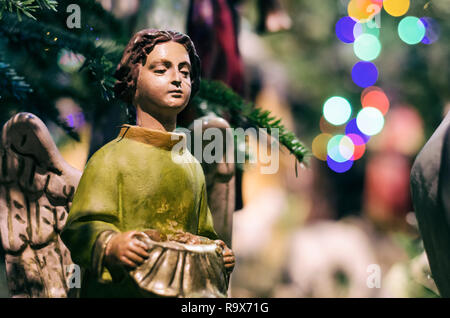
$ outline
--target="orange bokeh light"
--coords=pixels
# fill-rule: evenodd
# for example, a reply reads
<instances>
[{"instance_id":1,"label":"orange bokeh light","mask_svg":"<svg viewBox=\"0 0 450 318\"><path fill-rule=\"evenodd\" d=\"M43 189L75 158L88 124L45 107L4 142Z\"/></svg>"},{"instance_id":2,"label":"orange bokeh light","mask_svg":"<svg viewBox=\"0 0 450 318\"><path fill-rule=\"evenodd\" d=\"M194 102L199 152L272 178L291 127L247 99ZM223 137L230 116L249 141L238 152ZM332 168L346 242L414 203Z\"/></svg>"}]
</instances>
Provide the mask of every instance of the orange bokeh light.
<instances>
[{"instance_id":1,"label":"orange bokeh light","mask_svg":"<svg viewBox=\"0 0 450 318\"><path fill-rule=\"evenodd\" d=\"M389 99L381 88L373 86L374 87L369 87L364 90L361 95L361 99L362 107L372 107L376 108L381 111L382 114L385 115L389 109L390 105Z\"/></svg>"},{"instance_id":2,"label":"orange bokeh light","mask_svg":"<svg viewBox=\"0 0 450 318\"><path fill-rule=\"evenodd\" d=\"M354 148L353 160L357 160L361 158L364 154L365 153L366 145L364 144L360 145L355 145Z\"/></svg>"},{"instance_id":3,"label":"orange bokeh light","mask_svg":"<svg viewBox=\"0 0 450 318\"><path fill-rule=\"evenodd\" d=\"M357 160L361 158L364 155L366 147L363 140L359 135L355 134L348 134L347 136L351 139L354 145L354 150L352 160Z\"/></svg>"},{"instance_id":4,"label":"orange bokeh light","mask_svg":"<svg viewBox=\"0 0 450 318\"><path fill-rule=\"evenodd\" d=\"M359 22L363 22L371 18L376 14L380 12L382 6L379 0L351 0L348 5L347 9L348 11L348 15L356 21Z\"/></svg>"}]
</instances>

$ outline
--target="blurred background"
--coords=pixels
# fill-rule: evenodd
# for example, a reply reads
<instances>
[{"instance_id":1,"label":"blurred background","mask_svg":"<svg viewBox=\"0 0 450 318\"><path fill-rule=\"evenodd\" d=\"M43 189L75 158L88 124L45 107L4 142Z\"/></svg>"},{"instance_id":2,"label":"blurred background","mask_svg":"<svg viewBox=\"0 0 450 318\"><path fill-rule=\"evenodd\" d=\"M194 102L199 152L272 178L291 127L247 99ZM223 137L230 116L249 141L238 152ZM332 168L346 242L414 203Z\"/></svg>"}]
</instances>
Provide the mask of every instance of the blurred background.
<instances>
[{"instance_id":1,"label":"blurred background","mask_svg":"<svg viewBox=\"0 0 450 318\"><path fill-rule=\"evenodd\" d=\"M312 153L307 167L299 167L297 177L295 159L286 151L281 150L279 171L275 174L262 175L258 164L246 165L238 175L237 210L234 214L232 247L238 259L229 288L231 297L438 297L438 291L432 279L411 202L409 184L410 169L416 155L450 109L449 82L449 0L366 0L326 0L322 1L292 0L101 0L97 1L58 1L57 12L43 10L35 14L41 29L26 29L29 38L20 37L11 30L24 28L21 23L2 27L10 32L0 42L0 66L13 68L27 82L17 87L34 98L0 95L2 125L19 110L33 112L44 120L65 159L81 171L89 156L105 143L116 137L119 125L126 121L126 110L104 96L106 90L94 85L92 75L79 70L86 58L69 45L65 48L54 48L44 43L64 41L53 34L52 26L65 27L66 32L80 41L90 39L114 50L111 40L117 44L119 53L134 32L144 28L172 29L186 33L193 39L202 60L204 78L221 80L247 100L281 118L285 126L294 132ZM81 28L70 29L65 26L70 13L65 10L70 3L78 3L81 9ZM7 296L4 274L0 275L0 296ZM7 23L7 16L0 23Z\"/></svg>"}]
</instances>

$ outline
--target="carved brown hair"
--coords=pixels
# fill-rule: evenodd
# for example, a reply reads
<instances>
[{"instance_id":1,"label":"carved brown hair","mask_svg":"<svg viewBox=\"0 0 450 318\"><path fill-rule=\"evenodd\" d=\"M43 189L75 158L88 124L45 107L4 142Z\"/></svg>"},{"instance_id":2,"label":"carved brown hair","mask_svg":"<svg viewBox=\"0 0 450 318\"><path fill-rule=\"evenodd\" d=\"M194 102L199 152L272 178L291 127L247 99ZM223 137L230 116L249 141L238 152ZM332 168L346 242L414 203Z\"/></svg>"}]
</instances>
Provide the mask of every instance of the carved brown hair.
<instances>
[{"instance_id":1,"label":"carved brown hair","mask_svg":"<svg viewBox=\"0 0 450 318\"><path fill-rule=\"evenodd\" d=\"M135 93L137 81L139 74L139 63L145 65L147 57L157 44L172 41L179 43L184 46L189 56L191 64L191 71L190 75L191 81L191 99L198 92L200 81L200 60L197 54L194 46L190 38L186 35L178 32L170 31L164 31L153 29L145 29L136 33L130 40L126 47L123 55L114 75L117 80L114 87L115 96L123 100L129 105L131 105Z\"/></svg>"}]
</instances>

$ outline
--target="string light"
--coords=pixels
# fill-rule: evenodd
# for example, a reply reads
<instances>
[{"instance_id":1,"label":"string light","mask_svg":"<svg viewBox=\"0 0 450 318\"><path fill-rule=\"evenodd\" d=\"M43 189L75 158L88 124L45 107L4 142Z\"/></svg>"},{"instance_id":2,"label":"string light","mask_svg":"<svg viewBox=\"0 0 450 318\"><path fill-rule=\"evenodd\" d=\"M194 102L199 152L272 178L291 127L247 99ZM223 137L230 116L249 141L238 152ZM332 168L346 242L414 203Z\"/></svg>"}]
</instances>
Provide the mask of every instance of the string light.
<instances>
[{"instance_id":1,"label":"string light","mask_svg":"<svg viewBox=\"0 0 450 318\"><path fill-rule=\"evenodd\" d=\"M400 22L398 26L398 33L401 40L410 45L416 44L422 41L425 35L426 31L425 25L423 23L419 18L411 16L403 18Z\"/></svg>"},{"instance_id":2,"label":"string light","mask_svg":"<svg viewBox=\"0 0 450 318\"><path fill-rule=\"evenodd\" d=\"M327 100L324 104L323 109L323 114L326 120L330 123L337 126L345 123L350 118L352 111L350 103L344 98L339 96L333 96Z\"/></svg>"},{"instance_id":3,"label":"string light","mask_svg":"<svg viewBox=\"0 0 450 318\"><path fill-rule=\"evenodd\" d=\"M361 101L362 107L373 107L378 109L383 115L387 115L386 114L389 109L390 103L388 98L382 89L373 86L365 89L361 95Z\"/></svg>"},{"instance_id":4,"label":"string light","mask_svg":"<svg viewBox=\"0 0 450 318\"><path fill-rule=\"evenodd\" d=\"M384 117L390 108L390 102L386 93L379 87L373 85L378 81L379 72L375 64L371 62L377 58L383 49L380 40L380 27L372 20L383 8L390 16L399 17L405 15L410 7L410 0L350 0L347 9L348 15L338 20L335 26L335 32L338 39L345 43L353 43L353 50L356 57L360 60L353 65L351 73L353 82L364 89L361 94L361 102L362 108L355 118L350 119L352 108L349 102L341 96L333 96L326 100L323 107L323 115L320 121L320 128L322 132L313 141L313 154L320 160L326 160L328 167L338 173L346 172L353 166L354 162L364 155L367 144L371 137L381 132L384 126L385 121ZM430 44L438 40L440 32L439 25L435 20L429 17L418 18L411 16L402 18L398 26L398 34L401 40L410 45L421 43ZM343 128L345 123L345 135L339 133Z\"/></svg>"},{"instance_id":5,"label":"string light","mask_svg":"<svg viewBox=\"0 0 450 318\"><path fill-rule=\"evenodd\" d=\"M355 39L354 33L354 29L356 22L350 17L347 16L342 18L336 23L335 30L336 35L342 42L347 43L353 43Z\"/></svg>"},{"instance_id":6,"label":"string light","mask_svg":"<svg viewBox=\"0 0 450 318\"><path fill-rule=\"evenodd\" d=\"M351 74L353 82L360 87L365 88L371 86L375 84L378 78L378 72L377 67L373 63L369 62L358 62L353 66Z\"/></svg>"},{"instance_id":7,"label":"string light","mask_svg":"<svg viewBox=\"0 0 450 318\"><path fill-rule=\"evenodd\" d=\"M382 113L377 108L371 107L366 107L360 110L356 118L357 126L360 131L366 135L372 136L378 134L382 129L384 125L384 118Z\"/></svg>"},{"instance_id":8,"label":"string light","mask_svg":"<svg viewBox=\"0 0 450 318\"><path fill-rule=\"evenodd\" d=\"M371 34L365 33L360 36L355 40L354 45L354 52L357 57L361 60L366 61L371 61L377 58L381 51L381 44L378 38Z\"/></svg>"},{"instance_id":9,"label":"string light","mask_svg":"<svg viewBox=\"0 0 450 318\"><path fill-rule=\"evenodd\" d=\"M429 17L422 17L420 19L424 25L426 29L426 32L424 37L421 42L425 44L431 44L438 40L440 36L440 28L438 23L433 19Z\"/></svg>"},{"instance_id":10,"label":"string light","mask_svg":"<svg viewBox=\"0 0 450 318\"><path fill-rule=\"evenodd\" d=\"M337 173L342 173L346 172L351 169L351 168L353 165L353 160L350 160L342 162L337 162L328 156L327 159L327 164L330 169Z\"/></svg>"},{"instance_id":11,"label":"string light","mask_svg":"<svg viewBox=\"0 0 450 318\"><path fill-rule=\"evenodd\" d=\"M406 14L409 9L410 5L410 0L384 0L383 2L383 6L385 11L392 16L397 17L401 16L405 14Z\"/></svg>"},{"instance_id":12,"label":"string light","mask_svg":"<svg viewBox=\"0 0 450 318\"><path fill-rule=\"evenodd\" d=\"M327 160L327 145L332 136L331 134L323 133L315 137L312 143L312 152L315 157L320 160L325 161Z\"/></svg>"}]
</instances>

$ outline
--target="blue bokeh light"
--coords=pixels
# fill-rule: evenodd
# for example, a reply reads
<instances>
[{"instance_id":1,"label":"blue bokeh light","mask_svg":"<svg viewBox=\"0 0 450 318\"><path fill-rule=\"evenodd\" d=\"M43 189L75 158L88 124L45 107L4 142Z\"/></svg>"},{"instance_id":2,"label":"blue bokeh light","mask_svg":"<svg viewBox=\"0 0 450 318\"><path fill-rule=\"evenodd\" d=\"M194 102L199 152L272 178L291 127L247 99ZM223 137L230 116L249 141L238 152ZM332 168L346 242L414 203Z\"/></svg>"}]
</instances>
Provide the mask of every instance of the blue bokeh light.
<instances>
[{"instance_id":1,"label":"blue bokeh light","mask_svg":"<svg viewBox=\"0 0 450 318\"><path fill-rule=\"evenodd\" d=\"M337 162L333 160L330 156L327 156L327 164L329 168L337 173L343 173L349 170L353 165L353 163L354 161L350 159L350 160L342 162Z\"/></svg>"},{"instance_id":2,"label":"blue bokeh light","mask_svg":"<svg viewBox=\"0 0 450 318\"><path fill-rule=\"evenodd\" d=\"M352 69L352 79L355 84L363 88L365 88L374 85L378 79L378 72L377 68L374 63L360 61L355 64Z\"/></svg>"},{"instance_id":3,"label":"blue bokeh light","mask_svg":"<svg viewBox=\"0 0 450 318\"><path fill-rule=\"evenodd\" d=\"M353 30L356 22L351 18L347 16L338 20L335 27L336 36L343 42L346 43L353 43L355 39Z\"/></svg>"},{"instance_id":4,"label":"blue bokeh light","mask_svg":"<svg viewBox=\"0 0 450 318\"><path fill-rule=\"evenodd\" d=\"M370 136L367 135L361 132L358 127L356 122L356 118L352 118L347 124L345 130L346 135L353 134L355 134L361 136L363 143L367 143L370 139ZM360 144L356 144L354 145L358 145Z\"/></svg>"}]
</instances>

